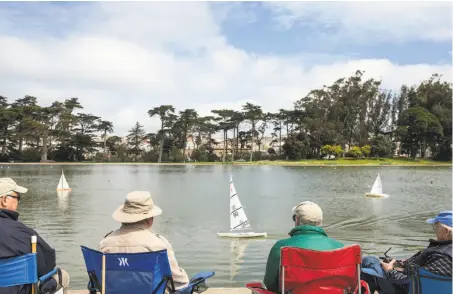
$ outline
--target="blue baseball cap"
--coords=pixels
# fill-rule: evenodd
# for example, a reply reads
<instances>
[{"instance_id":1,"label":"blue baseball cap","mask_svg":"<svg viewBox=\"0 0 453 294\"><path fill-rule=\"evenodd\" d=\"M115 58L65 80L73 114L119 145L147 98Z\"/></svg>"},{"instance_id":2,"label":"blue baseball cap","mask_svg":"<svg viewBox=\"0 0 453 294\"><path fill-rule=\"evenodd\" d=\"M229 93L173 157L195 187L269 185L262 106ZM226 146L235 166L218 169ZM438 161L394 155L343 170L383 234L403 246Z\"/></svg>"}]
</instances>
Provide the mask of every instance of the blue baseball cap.
<instances>
[{"instance_id":1,"label":"blue baseball cap","mask_svg":"<svg viewBox=\"0 0 453 294\"><path fill-rule=\"evenodd\" d=\"M452 228L452 210L444 210L446 211L441 211L436 217L428 219L425 221L429 224L434 224L438 222Z\"/></svg>"}]
</instances>

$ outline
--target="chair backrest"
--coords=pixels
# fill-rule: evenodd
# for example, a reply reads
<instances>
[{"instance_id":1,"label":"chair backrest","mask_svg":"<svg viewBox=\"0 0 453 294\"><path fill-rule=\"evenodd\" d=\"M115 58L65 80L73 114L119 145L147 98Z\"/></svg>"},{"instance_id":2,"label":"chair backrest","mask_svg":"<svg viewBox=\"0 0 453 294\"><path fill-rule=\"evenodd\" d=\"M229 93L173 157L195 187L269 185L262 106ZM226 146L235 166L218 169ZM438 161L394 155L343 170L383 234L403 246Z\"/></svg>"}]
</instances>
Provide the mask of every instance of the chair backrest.
<instances>
[{"instance_id":1,"label":"chair backrest","mask_svg":"<svg viewBox=\"0 0 453 294\"><path fill-rule=\"evenodd\" d=\"M295 294L300 293L336 293L353 292L360 283L361 250L359 245L352 245L339 249L324 251L319 251L290 247L285 247L281 248L281 259L280 282L282 294L288 291Z\"/></svg>"},{"instance_id":2,"label":"chair backrest","mask_svg":"<svg viewBox=\"0 0 453 294\"><path fill-rule=\"evenodd\" d=\"M103 256L105 256L105 288L103 293L116 294L124 293L145 294L160 294L164 292L168 282L173 290L174 288L167 252L166 250L153 252L137 253L104 253L82 246L81 247L90 281L101 291L102 290L103 264Z\"/></svg>"},{"instance_id":3,"label":"chair backrest","mask_svg":"<svg viewBox=\"0 0 453 294\"><path fill-rule=\"evenodd\" d=\"M0 287L7 287L20 285L33 284L37 283L38 279L37 268L37 257L36 253L29 253L21 256L3 259L0 259Z\"/></svg>"},{"instance_id":4,"label":"chair backrest","mask_svg":"<svg viewBox=\"0 0 453 294\"><path fill-rule=\"evenodd\" d=\"M411 280L410 285L409 294L433 294L448 293L452 293L452 277L443 276L432 273L423 268L413 264L409 266Z\"/></svg>"}]
</instances>

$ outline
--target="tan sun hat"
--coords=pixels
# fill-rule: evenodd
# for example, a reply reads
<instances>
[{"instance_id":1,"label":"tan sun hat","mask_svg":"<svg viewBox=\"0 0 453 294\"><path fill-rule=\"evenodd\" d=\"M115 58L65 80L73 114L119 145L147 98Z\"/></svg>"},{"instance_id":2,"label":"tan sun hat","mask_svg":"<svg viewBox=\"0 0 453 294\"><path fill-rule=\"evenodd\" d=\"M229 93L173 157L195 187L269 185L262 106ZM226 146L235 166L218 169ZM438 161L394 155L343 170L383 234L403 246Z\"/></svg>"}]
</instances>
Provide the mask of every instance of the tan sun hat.
<instances>
[{"instance_id":1,"label":"tan sun hat","mask_svg":"<svg viewBox=\"0 0 453 294\"><path fill-rule=\"evenodd\" d=\"M115 221L122 223L132 223L160 215L162 212L161 208L154 204L150 192L146 191L134 191L127 194L126 198L125 203L115 210L112 216Z\"/></svg>"},{"instance_id":2,"label":"tan sun hat","mask_svg":"<svg viewBox=\"0 0 453 294\"><path fill-rule=\"evenodd\" d=\"M310 224L315 223L313 224L322 222L323 218L323 213L321 209L317 204L310 201L304 201L293 207L292 211L293 215L300 219L301 222Z\"/></svg>"}]
</instances>

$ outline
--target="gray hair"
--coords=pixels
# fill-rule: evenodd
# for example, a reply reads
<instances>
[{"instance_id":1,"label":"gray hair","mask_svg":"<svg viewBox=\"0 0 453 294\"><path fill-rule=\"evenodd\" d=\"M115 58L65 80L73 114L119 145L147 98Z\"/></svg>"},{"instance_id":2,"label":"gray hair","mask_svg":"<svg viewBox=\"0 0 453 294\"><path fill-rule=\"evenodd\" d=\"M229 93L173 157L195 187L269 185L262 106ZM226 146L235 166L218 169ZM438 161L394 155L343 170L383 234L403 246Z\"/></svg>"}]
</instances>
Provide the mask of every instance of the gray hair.
<instances>
[{"instance_id":1,"label":"gray hair","mask_svg":"<svg viewBox=\"0 0 453 294\"><path fill-rule=\"evenodd\" d=\"M316 226L320 227L322 225L322 221L313 222L307 221L303 221L296 216L296 225L299 226L307 225Z\"/></svg>"}]
</instances>

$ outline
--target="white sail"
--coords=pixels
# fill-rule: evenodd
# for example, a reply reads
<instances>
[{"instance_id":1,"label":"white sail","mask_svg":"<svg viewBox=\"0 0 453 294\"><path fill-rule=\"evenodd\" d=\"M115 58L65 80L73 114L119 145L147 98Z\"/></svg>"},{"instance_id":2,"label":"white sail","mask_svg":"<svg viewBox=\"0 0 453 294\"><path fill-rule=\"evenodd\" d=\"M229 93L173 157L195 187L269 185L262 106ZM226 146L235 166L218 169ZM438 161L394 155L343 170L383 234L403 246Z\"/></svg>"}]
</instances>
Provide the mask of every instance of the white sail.
<instances>
[{"instance_id":1,"label":"white sail","mask_svg":"<svg viewBox=\"0 0 453 294\"><path fill-rule=\"evenodd\" d=\"M68 183L64 175L63 170L57 187L57 190L70 190L69 184Z\"/></svg>"},{"instance_id":2,"label":"white sail","mask_svg":"<svg viewBox=\"0 0 453 294\"><path fill-rule=\"evenodd\" d=\"M378 174L376 179L373 185L370 193L373 194L379 195L383 194L382 183L381 179L379 174Z\"/></svg>"},{"instance_id":3,"label":"white sail","mask_svg":"<svg viewBox=\"0 0 453 294\"><path fill-rule=\"evenodd\" d=\"M231 231L249 228L251 227L250 223L248 220L243 207L240 201L232 180L232 176L230 174L230 229Z\"/></svg>"}]
</instances>

